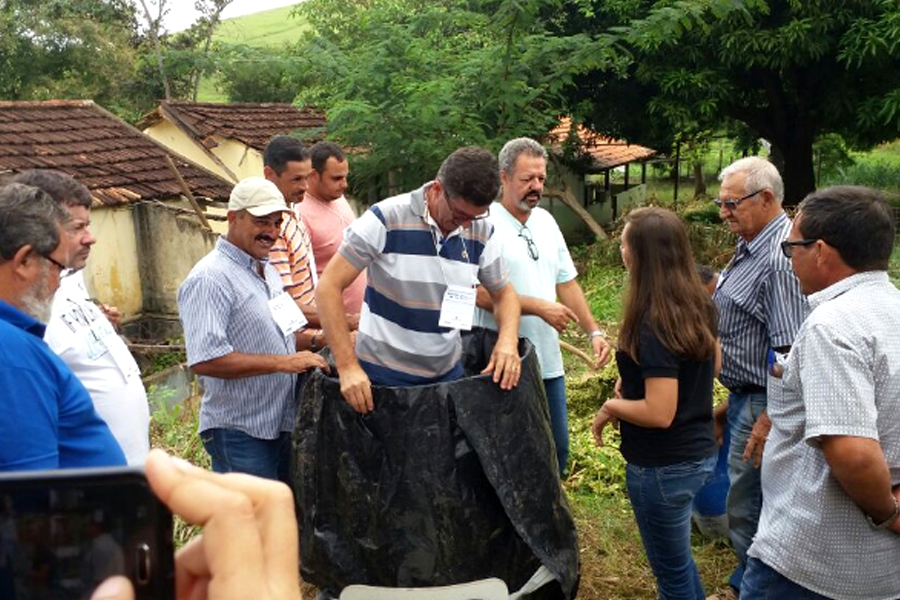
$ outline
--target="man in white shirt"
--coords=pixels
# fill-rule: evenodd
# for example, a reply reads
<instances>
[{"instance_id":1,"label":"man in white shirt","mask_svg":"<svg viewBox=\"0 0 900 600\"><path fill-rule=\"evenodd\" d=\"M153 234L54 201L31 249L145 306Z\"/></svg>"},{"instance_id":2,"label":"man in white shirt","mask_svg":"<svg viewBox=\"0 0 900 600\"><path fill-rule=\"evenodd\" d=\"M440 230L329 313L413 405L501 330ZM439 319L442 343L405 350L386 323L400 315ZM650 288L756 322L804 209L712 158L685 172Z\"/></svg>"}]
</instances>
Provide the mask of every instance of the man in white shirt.
<instances>
[{"instance_id":1,"label":"man in white shirt","mask_svg":"<svg viewBox=\"0 0 900 600\"><path fill-rule=\"evenodd\" d=\"M149 450L149 407L139 368L127 347L116 331L121 315L117 309L93 301L86 290L83 271L92 246L96 241L90 231L91 196L88 189L68 175L53 170L30 170L17 175L12 181L41 189L67 210L71 218L65 229L77 248L67 265L69 273L61 279L59 288L54 297L52 315L43 338L54 352L69 366L91 395L96 411L107 424L124 452L129 465L142 465Z\"/></svg>"},{"instance_id":2,"label":"man in white shirt","mask_svg":"<svg viewBox=\"0 0 900 600\"><path fill-rule=\"evenodd\" d=\"M569 451L566 394L563 365L558 336L572 322L576 322L588 337L595 359L594 367L598 368L608 361L610 348L591 311L576 277L577 273L564 238L553 216L539 206L547 173L547 152L537 141L529 138L517 138L506 143L498 156L502 189L500 201L491 205L489 220L495 227L494 233L502 244L502 254L509 271L509 277L520 297L522 312L519 334L529 339L535 346L547 398L560 475L565 474ZM477 324L496 329L496 324L490 312L494 304L485 289L479 287Z\"/></svg>"}]
</instances>

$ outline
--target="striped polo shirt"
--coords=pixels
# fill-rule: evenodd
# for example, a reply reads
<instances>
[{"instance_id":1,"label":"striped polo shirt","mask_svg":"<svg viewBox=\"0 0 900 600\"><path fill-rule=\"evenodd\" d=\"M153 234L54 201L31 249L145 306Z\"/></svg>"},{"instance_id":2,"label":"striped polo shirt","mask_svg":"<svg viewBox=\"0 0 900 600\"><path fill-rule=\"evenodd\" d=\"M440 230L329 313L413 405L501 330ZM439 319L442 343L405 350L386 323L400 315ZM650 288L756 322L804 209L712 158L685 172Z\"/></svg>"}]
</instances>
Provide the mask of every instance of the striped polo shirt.
<instances>
[{"instance_id":1,"label":"striped polo shirt","mask_svg":"<svg viewBox=\"0 0 900 600\"><path fill-rule=\"evenodd\" d=\"M769 349L791 345L798 330L808 312L808 307L790 263L780 250L780 242L787 238L791 228L791 222L783 211L763 228L761 232L749 242L740 239L732 262L722 271L713 298L718 308L719 320L719 335L722 346L723 361L719 379L726 388L733 389L748 385L767 386L767 355Z\"/></svg>"},{"instance_id":2,"label":"striped polo shirt","mask_svg":"<svg viewBox=\"0 0 900 600\"><path fill-rule=\"evenodd\" d=\"M309 234L303 221L296 213L296 207L289 212L285 212L281 231L269 253L269 261L279 273L284 288L298 303L306 305L311 304L315 297L315 286L317 282L316 268Z\"/></svg>"},{"instance_id":3,"label":"striped polo shirt","mask_svg":"<svg viewBox=\"0 0 900 600\"><path fill-rule=\"evenodd\" d=\"M275 321L268 304L269 300L284 292L278 274L269 262L264 262L263 278L257 272L257 260L221 236L214 250L196 264L178 290L179 313L184 328L187 357L190 366L234 353L269 355L287 355L296 352L296 343L293 335L284 336ZM294 394L296 374L274 373L233 379L225 379L206 376L199 377L204 392L201 406L199 432L214 428L235 429L260 439L275 439L281 432L292 431L295 417Z\"/></svg>"},{"instance_id":4,"label":"striped polo shirt","mask_svg":"<svg viewBox=\"0 0 900 600\"><path fill-rule=\"evenodd\" d=\"M445 237L426 210L425 194L431 183L414 191L387 199L376 204L348 227L339 251L356 269L367 269L368 279L357 339L356 352L361 365L374 385L410 386L451 380L462 376L460 331L438 326L442 300L448 285L473 286L479 282L491 291L498 291L508 283L507 273L498 244L492 237L493 226L485 220L474 220L469 227L460 227Z\"/></svg>"}]
</instances>

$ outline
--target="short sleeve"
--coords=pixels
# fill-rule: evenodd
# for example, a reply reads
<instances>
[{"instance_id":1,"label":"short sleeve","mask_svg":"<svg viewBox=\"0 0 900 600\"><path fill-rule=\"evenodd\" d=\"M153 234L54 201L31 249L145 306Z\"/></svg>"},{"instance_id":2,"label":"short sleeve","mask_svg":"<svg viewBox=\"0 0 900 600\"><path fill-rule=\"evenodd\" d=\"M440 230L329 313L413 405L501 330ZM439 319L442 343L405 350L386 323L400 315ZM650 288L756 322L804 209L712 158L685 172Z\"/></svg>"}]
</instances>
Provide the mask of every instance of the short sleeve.
<instances>
[{"instance_id":1,"label":"short sleeve","mask_svg":"<svg viewBox=\"0 0 900 600\"><path fill-rule=\"evenodd\" d=\"M363 270L380 256L384 248L386 237L386 229L383 215L379 208L375 206L366 211L360 218L352 222L346 229L344 233L344 239L339 249L340 254L357 269Z\"/></svg>"},{"instance_id":2,"label":"short sleeve","mask_svg":"<svg viewBox=\"0 0 900 600\"><path fill-rule=\"evenodd\" d=\"M799 356L799 371L806 416L805 440L809 441L824 435L840 435L878 439L874 375L865 354L869 351L864 347L855 347L839 332L820 323L810 326L805 330Z\"/></svg>"},{"instance_id":3,"label":"short sleeve","mask_svg":"<svg viewBox=\"0 0 900 600\"><path fill-rule=\"evenodd\" d=\"M639 346L639 363L643 379L654 377L669 378L678 378L680 360L666 348L652 330L649 324L645 323L641 328Z\"/></svg>"},{"instance_id":4,"label":"short sleeve","mask_svg":"<svg viewBox=\"0 0 900 600\"><path fill-rule=\"evenodd\" d=\"M187 278L178 292L178 304L184 331L187 356L189 366L231 354L234 350L228 339L227 329L230 318L232 297L226 288L226 278L215 278L210 275L205 274Z\"/></svg>"}]
</instances>

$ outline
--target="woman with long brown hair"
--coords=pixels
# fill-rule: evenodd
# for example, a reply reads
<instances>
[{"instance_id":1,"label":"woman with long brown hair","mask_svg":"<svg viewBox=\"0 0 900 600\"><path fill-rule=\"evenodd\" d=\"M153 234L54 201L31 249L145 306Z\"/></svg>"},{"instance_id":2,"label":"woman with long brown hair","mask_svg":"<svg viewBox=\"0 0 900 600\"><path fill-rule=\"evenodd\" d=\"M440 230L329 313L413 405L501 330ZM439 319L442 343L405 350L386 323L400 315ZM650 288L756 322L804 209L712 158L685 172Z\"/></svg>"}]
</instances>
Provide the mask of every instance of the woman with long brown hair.
<instances>
[{"instance_id":1,"label":"woman with long brown hair","mask_svg":"<svg viewBox=\"0 0 900 600\"><path fill-rule=\"evenodd\" d=\"M704 600L705 595L690 549L691 510L694 496L713 471L718 449L714 434L712 410L712 388L718 361L716 308L699 280L684 224L673 212L652 206L633 211L627 217L621 244L622 257L630 276L616 356L620 375L615 396L604 403L593 422L593 434L598 445L602 445L602 429L617 420L621 426L621 451L626 461L626 484L647 557L657 581L660 599Z\"/></svg>"}]
</instances>

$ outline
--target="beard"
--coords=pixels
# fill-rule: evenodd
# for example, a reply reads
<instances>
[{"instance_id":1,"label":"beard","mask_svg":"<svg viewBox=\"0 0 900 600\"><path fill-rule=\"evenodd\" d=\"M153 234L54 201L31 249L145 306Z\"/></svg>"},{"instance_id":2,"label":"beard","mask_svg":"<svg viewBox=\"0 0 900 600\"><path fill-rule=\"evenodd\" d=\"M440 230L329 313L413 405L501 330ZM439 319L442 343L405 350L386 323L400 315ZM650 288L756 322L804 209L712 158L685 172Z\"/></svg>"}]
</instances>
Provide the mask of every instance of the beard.
<instances>
[{"instance_id":1,"label":"beard","mask_svg":"<svg viewBox=\"0 0 900 600\"><path fill-rule=\"evenodd\" d=\"M534 193L530 193L520 199L517 204L518 208L524 212L528 213L532 211L534 207L540 203L541 198L541 194Z\"/></svg>"},{"instance_id":2,"label":"beard","mask_svg":"<svg viewBox=\"0 0 900 600\"><path fill-rule=\"evenodd\" d=\"M35 282L33 286L24 293L20 300L23 311L44 324L48 323L51 317L54 294L50 283L51 277L49 267L42 270L41 277Z\"/></svg>"}]
</instances>

